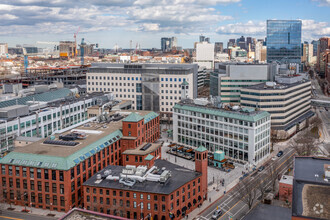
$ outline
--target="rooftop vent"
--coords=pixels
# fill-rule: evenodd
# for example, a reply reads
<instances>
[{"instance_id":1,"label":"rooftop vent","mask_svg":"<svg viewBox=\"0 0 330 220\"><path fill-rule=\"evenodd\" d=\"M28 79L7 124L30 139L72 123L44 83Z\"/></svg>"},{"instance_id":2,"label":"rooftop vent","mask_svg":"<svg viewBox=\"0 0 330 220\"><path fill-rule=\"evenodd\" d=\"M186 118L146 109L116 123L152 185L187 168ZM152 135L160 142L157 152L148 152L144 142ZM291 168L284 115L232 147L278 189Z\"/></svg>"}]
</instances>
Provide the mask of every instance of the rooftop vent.
<instances>
[{"instance_id":1,"label":"rooftop vent","mask_svg":"<svg viewBox=\"0 0 330 220\"><path fill-rule=\"evenodd\" d=\"M206 106L207 105L209 101L205 98L197 98L199 99L195 99L193 100L196 105Z\"/></svg>"},{"instance_id":2,"label":"rooftop vent","mask_svg":"<svg viewBox=\"0 0 330 220\"><path fill-rule=\"evenodd\" d=\"M66 146L75 146L79 144L79 142L68 141L64 141L52 140L48 139L44 141L43 144L59 145Z\"/></svg>"},{"instance_id":3,"label":"rooftop vent","mask_svg":"<svg viewBox=\"0 0 330 220\"><path fill-rule=\"evenodd\" d=\"M275 87L276 86L276 82L266 82L266 86L271 87Z\"/></svg>"}]
</instances>

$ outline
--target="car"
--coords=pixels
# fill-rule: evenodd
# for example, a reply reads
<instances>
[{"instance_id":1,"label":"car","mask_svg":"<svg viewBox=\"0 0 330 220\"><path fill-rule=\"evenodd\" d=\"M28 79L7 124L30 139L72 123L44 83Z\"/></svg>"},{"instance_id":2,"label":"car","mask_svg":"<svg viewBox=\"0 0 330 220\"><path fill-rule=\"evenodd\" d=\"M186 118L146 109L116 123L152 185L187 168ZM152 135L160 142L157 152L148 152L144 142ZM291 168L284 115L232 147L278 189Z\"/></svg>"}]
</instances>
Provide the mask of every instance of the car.
<instances>
[{"instance_id":1,"label":"car","mask_svg":"<svg viewBox=\"0 0 330 220\"><path fill-rule=\"evenodd\" d=\"M264 170L265 168L265 166L260 166L258 170L260 172Z\"/></svg>"},{"instance_id":2,"label":"car","mask_svg":"<svg viewBox=\"0 0 330 220\"><path fill-rule=\"evenodd\" d=\"M277 158L278 157L272 157L272 159L274 162Z\"/></svg>"},{"instance_id":3,"label":"car","mask_svg":"<svg viewBox=\"0 0 330 220\"><path fill-rule=\"evenodd\" d=\"M211 218L212 219L217 219L222 215L222 211L220 210L215 210Z\"/></svg>"},{"instance_id":4,"label":"car","mask_svg":"<svg viewBox=\"0 0 330 220\"><path fill-rule=\"evenodd\" d=\"M283 155L283 151L279 151L277 155L277 157L281 157Z\"/></svg>"}]
</instances>

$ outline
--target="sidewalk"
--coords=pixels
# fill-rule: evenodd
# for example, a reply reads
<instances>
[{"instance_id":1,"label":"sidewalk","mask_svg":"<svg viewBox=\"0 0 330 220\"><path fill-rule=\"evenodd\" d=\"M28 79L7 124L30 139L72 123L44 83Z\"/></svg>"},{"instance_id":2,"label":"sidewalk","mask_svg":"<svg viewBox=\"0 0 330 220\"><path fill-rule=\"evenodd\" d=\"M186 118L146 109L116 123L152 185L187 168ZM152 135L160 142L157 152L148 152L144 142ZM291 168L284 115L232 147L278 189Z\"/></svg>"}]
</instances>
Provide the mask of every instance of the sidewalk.
<instances>
[{"instance_id":1,"label":"sidewalk","mask_svg":"<svg viewBox=\"0 0 330 220\"><path fill-rule=\"evenodd\" d=\"M45 209L41 209L39 208L29 207L27 205L26 210L31 214L38 215L47 217L51 219L57 219L61 217L66 214L64 212L52 211ZM4 203L0 203L0 206L4 209L9 211L25 213L21 211L25 209L25 208L26 207L22 206L12 204L11 207L15 210L8 210L9 207L10 209L10 204ZM51 214L55 216L48 216L48 214Z\"/></svg>"}]
</instances>

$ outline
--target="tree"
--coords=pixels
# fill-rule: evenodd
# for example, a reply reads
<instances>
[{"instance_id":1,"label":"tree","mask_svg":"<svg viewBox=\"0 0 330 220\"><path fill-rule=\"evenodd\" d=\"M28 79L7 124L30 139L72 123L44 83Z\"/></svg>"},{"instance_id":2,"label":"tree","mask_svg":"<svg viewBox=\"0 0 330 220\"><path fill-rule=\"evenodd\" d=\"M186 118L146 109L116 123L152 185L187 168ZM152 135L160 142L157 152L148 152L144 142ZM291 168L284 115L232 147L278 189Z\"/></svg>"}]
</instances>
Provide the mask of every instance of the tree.
<instances>
[{"instance_id":1,"label":"tree","mask_svg":"<svg viewBox=\"0 0 330 220\"><path fill-rule=\"evenodd\" d=\"M279 172L277 161L276 163L275 161L269 165L269 176L271 183L273 193L275 190L275 186L278 178Z\"/></svg>"},{"instance_id":2,"label":"tree","mask_svg":"<svg viewBox=\"0 0 330 220\"><path fill-rule=\"evenodd\" d=\"M266 180L267 176L266 173L261 173L259 176L259 180L261 180L257 183L257 187L259 191L261 194L261 199L262 201L264 197L267 189L267 184L268 182Z\"/></svg>"},{"instance_id":3,"label":"tree","mask_svg":"<svg viewBox=\"0 0 330 220\"><path fill-rule=\"evenodd\" d=\"M239 182L237 186L236 191L233 192L233 196L234 196L238 199L242 200L244 203L248 205L249 209L249 211L252 207L254 202L257 200L258 196L258 190L255 184L253 184L247 180L250 178L246 178Z\"/></svg>"},{"instance_id":4,"label":"tree","mask_svg":"<svg viewBox=\"0 0 330 220\"><path fill-rule=\"evenodd\" d=\"M301 133L299 138L294 141L290 143L290 146L295 149L296 153L300 156L310 156L314 154L314 153L317 149L317 147L315 143L317 140L317 135L319 134L314 134L309 130L306 129L306 130Z\"/></svg>"}]
</instances>

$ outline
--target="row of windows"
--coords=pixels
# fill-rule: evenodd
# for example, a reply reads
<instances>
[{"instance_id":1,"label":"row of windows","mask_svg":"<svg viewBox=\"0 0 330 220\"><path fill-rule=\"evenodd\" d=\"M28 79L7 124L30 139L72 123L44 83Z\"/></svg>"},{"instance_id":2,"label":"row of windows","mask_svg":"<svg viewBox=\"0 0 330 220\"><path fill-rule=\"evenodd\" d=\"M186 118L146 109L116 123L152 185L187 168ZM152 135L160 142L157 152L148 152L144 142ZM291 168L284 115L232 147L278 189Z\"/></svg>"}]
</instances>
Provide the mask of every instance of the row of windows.
<instances>
[{"instance_id":1,"label":"row of windows","mask_svg":"<svg viewBox=\"0 0 330 220\"><path fill-rule=\"evenodd\" d=\"M284 96L290 94L294 91L302 90L306 88L311 88L311 84L310 83L306 85L298 88L294 88L294 87L289 91L285 92L281 92L280 90L276 93L258 93L243 91L241 91L241 94L249 95L260 96Z\"/></svg>"},{"instance_id":2,"label":"row of windows","mask_svg":"<svg viewBox=\"0 0 330 220\"><path fill-rule=\"evenodd\" d=\"M289 105L295 102L297 102L297 97L298 95L296 94L294 95L293 95L287 98L281 99L258 99L246 97L242 96L241 99L241 101L245 100L250 101L254 101L258 103L258 104L263 102L284 102L293 98L295 98L295 100L289 103L283 105L279 105L283 107L284 107ZM299 98L300 99L307 98L305 97L310 97L310 91L309 93ZM307 92L308 90L306 91L302 91L302 93L300 94ZM261 103L260 106L263 106Z\"/></svg>"}]
</instances>

